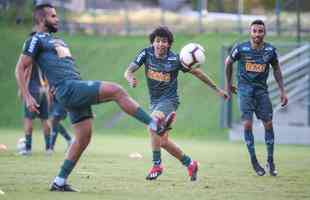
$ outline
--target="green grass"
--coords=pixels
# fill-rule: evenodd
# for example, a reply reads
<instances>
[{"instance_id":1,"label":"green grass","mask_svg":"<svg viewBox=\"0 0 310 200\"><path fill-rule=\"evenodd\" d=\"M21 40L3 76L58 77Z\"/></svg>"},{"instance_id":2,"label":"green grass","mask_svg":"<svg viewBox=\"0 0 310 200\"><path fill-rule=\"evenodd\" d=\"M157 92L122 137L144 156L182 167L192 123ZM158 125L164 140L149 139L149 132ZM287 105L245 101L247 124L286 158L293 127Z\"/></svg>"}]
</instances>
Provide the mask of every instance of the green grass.
<instances>
[{"instance_id":1,"label":"green grass","mask_svg":"<svg viewBox=\"0 0 310 200\"><path fill-rule=\"evenodd\" d=\"M249 164L245 144L216 141L180 139L175 140L186 152L200 162L199 178L197 182L190 182L185 168L177 161L166 153L163 153L163 161L165 168L163 175L156 181L149 182L145 180L145 175L151 164L151 155L147 138L122 135L111 135L95 134L89 147L70 177L70 183L82 191L77 194L61 194L48 192L48 187L51 181L56 174L63 160L65 146L63 140L59 137L56 153L50 157L45 156L43 150L43 139L39 132L34 132L34 154L30 157L23 157L16 155L15 147L17 139L20 135L18 130L0 129L0 142L8 145L9 150L5 152L0 152L0 189L4 191L6 195L0 195L0 199L11 200L15 199L32 200L50 200L55 199L59 200L100 199L170 199L184 200L193 199L213 199L260 200L310 199L309 187L310 179L309 165L310 167L309 146L276 145L276 160L279 171L279 177L266 176L262 177L255 176ZM265 159L265 146L258 143L257 148L258 156L263 164ZM143 159L130 159L127 155L133 152L138 152L143 155ZM144 130L140 135L147 135Z\"/></svg>"}]
</instances>

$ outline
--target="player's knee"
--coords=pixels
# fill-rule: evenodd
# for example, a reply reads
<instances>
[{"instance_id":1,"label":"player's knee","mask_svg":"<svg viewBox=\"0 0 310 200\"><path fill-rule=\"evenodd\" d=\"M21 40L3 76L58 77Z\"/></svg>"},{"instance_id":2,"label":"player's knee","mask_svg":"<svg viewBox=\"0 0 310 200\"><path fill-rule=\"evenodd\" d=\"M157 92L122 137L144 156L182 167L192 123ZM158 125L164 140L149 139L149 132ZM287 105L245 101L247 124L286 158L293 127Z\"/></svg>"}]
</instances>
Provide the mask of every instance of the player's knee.
<instances>
[{"instance_id":1,"label":"player's knee","mask_svg":"<svg viewBox=\"0 0 310 200\"><path fill-rule=\"evenodd\" d=\"M270 121L262 123L264 124L265 129L269 130L273 128L273 124L272 121Z\"/></svg>"},{"instance_id":2,"label":"player's knee","mask_svg":"<svg viewBox=\"0 0 310 200\"><path fill-rule=\"evenodd\" d=\"M75 144L79 146L80 149L85 149L88 145L89 144L91 139L91 135L90 134L86 134L81 137L76 137L74 141Z\"/></svg>"},{"instance_id":3,"label":"player's knee","mask_svg":"<svg viewBox=\"0 0 310 200\"><path fill-rule=\"evenodd\" d=\"M120 99L128 96L128 94L123 87L117 84L115 84L114 87L114 95L115 99Z\"/></svg>"},{"instance_id":4,"label":"player's knee","mask_svg":"<svg viewBox=\"0 0 310 200\"><path fill-rule=\"evenodd\" d=\"M243 122L244 129L247 130L252 130L252 121L247 120Z\"/></svg>"},{"instance_id":5,"label":"player's knee","mask_svg":"<svg viewBox=\"0 0 310 200\"><path fill-rule=\"evenodd\" d=\"M165 133L165 134L161 136L161 146L162 148L166 148L168 145L168 140L167 133Z\"/></svg>"}]
</instances>

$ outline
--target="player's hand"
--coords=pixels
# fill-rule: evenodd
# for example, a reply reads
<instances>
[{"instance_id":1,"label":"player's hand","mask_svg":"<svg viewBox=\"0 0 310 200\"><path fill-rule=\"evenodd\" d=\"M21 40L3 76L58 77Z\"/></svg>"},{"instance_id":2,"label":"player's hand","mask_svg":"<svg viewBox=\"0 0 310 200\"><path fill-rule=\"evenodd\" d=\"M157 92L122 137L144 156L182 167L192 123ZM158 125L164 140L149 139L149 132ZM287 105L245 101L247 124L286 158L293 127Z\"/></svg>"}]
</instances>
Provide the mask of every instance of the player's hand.
<instances>
[{"instance_id":1,"label":"player's hand","mask_svg":"<svg viewBox=\"0 0 310 200\"><path fill-rule=\"evenodd\" d=\"M280 96L281 100L281 106L283 107L287 105L288 103L288 98L285 92L282 92Z\"/></svg>"},{"instance_id":2,"label":"player's hand","mask_svg":"<svg viewBox=\"0 0 310 200\"><path fill-rule=\"evenodd\" d=\"M27 95L25 98L25 101L27 109L31 112L35 112L39 114L40 113L38 109L39 107L39 105L36 101L31 95Z\"/></svg>"},{"instance_id":3,"label":"player's hand","mask_svg":"<svg viewBox=\"0 0 310 200\"><path fill-rule=\"evenodd\" d=\"M229 97L226 91L221 89L218 89L217 94L222 97L223 97L226 101Z\"/></svg>"},{"instance_id":4,"label":"player's hand","mask_svg":"<svg viewBox=\"0 0 310 200\"><path fill-rule=\"evenodd\" d=\"M128 81L129 86L133 88L135 88L136 87L138 82L136 78L134 77L129 78L127 79Z\"/></svg>"},{"instance_id":5,"label":"player's hand","mask_svg":"<svg viewBox=\"0 0 310 200\"><path fill-rule=\"evenodd\" d=\"M226 86L227 95L228 95L227 99L230 99L232 95L233 94L237 94L237 87L233 85L229 85L231 86Z\"/></svg>"}]
</instances>

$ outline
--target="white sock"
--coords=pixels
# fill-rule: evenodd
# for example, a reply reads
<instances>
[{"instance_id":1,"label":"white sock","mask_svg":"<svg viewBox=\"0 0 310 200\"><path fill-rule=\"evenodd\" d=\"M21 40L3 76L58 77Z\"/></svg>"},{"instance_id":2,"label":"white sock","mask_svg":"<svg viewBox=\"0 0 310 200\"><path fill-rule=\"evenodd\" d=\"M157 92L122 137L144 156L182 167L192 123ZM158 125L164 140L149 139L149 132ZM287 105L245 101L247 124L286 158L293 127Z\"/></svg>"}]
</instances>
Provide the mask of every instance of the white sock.
<instances>
[{"instance_id":1,"label":"white sock","mask_svg":"<svg viewBox=\"0 0 310 200\"><path fill-rule=\"evenodd\" d=\"M63 186L65 184L66 180L67 179L62 178L57 176L56 178L55 176L54 183L55 183L59 186Z\"/></svg>"}]
</instances>

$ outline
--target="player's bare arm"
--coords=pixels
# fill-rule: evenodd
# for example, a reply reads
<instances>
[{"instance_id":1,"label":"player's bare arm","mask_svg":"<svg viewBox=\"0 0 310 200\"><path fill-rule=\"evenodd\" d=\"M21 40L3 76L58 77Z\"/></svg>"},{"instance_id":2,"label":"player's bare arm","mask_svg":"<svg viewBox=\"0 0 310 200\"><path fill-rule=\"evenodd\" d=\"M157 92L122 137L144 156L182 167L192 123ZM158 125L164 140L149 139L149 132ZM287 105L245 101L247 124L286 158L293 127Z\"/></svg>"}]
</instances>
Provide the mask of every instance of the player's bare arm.
<instances>
[{"instance_id":1,"label":"player's bare arm","mask_svg":"<svg viewBox=\"0 0 310 200\"><path fill-rule=\"evenodd\" d=\"M231 97L231 93L235 93L236 92L234 86L232 84L233 65L234 61L228 56L225 61L225 86L228 96L229 99Z\"/></svg>"},{"instance_id":2,"label":"player's bare arm","mask_svg":"<svg viewBox=\"0 0 310 200\"><path fill-rule=\"evenodd\" d=\"M213 80L205 73L203 71L200 67L196 68L195 68L190 71L191 75L192 74L203 82L211 88L216 91L218 95L223 97L226 98L227 98L227 95L225 91L217 87Z\"/></svg>"},{"instance_id":3,"label":"player's bare arm","mask_svg":"<svg viewBox=\"0 0 310 200\"><path fill-rule=\"evenodd\" d=\"M21 94L22 97L25 102L27 107L31 112L35 112L39 113L39 112L37 108L39 106L35 99L32 97L28 89L27 78L28 75L27 74L28 70L32 67L32 58L29 56L22 54L19 58L19 59L16 66L15 74L18 86L20 90Z\"/></svg>"},{"instance_id":4,"label":"player's bare arm","mask_svg":"<svg viewBox=\"0 0 310 200\"><path fill-rule=\"evenodd\" d=\"M279 64L275 64L274 66L273 64L273 73L276 81L280 90L280 94L282 106L283 106L287 105L288 101L288 98L285 91L283 82L283 78L280 66Z\"/></svg>"},{"instance_id":5,"label":"player's bare arm","mask_svg":"<svg viewBox=\"0 0 310 200\"><path fill-rule=\"evenodd\" d=\"M130 63L124 74L124 78L127 80L129 85L134 88L135 87L137 86L137 80L134 75L134 72L138 70L139 68L139 66L138 65L134 63Z\"/></svg>"}]
</instances>

